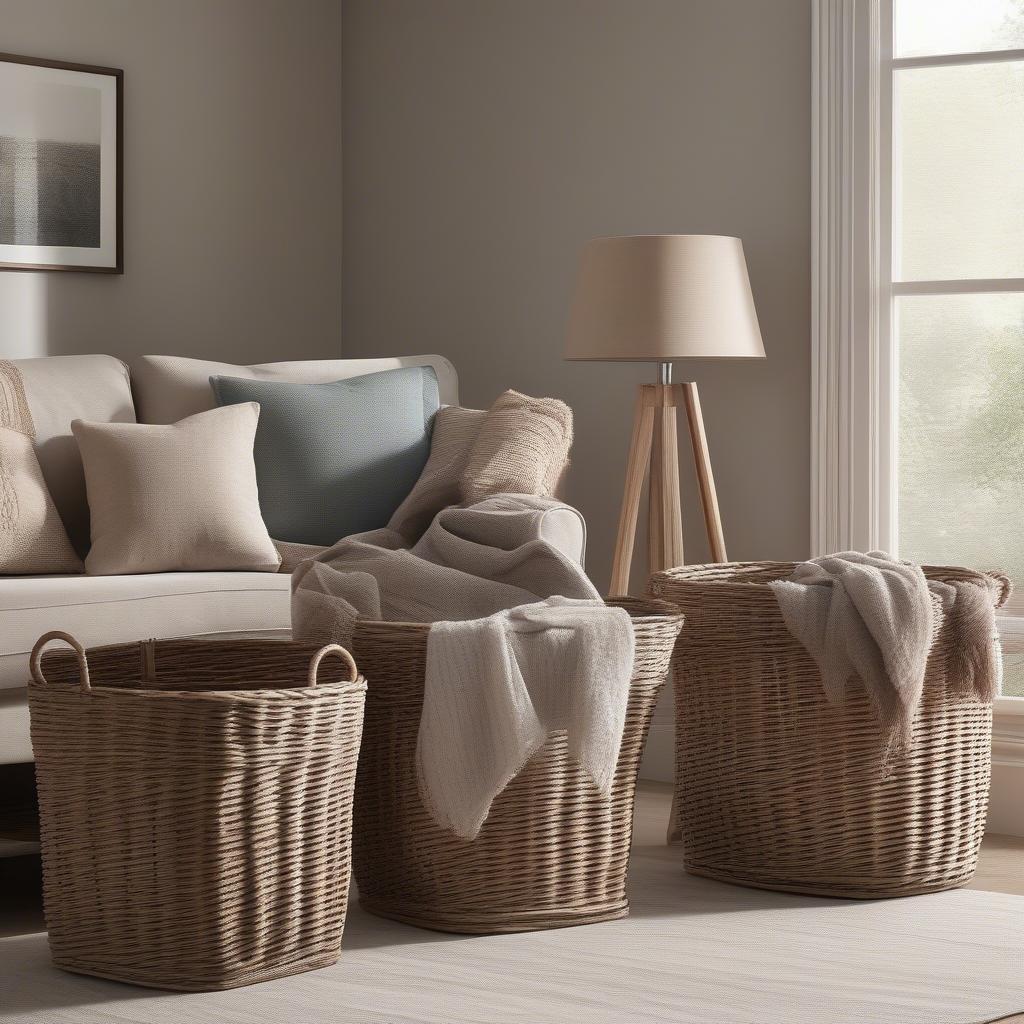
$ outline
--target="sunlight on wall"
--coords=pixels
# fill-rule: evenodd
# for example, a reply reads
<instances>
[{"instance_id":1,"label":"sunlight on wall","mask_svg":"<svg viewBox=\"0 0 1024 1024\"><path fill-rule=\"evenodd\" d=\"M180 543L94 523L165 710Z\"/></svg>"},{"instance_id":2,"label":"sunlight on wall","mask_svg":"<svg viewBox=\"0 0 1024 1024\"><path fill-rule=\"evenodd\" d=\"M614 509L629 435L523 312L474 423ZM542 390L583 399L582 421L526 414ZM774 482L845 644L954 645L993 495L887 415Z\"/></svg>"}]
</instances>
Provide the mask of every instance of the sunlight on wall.
<instances>
[{"instance_id":1,"label":"sunlight on wall","mask_svg":"<svg viewBox=\"0 0 1024 1024\"><path fill-rule=\"evenodd\" d=\"M46 273L18 272L0 273L0 358L13 359L48 355L48 321L46 297L48 282Z\"/></svg>"}]
</instances>

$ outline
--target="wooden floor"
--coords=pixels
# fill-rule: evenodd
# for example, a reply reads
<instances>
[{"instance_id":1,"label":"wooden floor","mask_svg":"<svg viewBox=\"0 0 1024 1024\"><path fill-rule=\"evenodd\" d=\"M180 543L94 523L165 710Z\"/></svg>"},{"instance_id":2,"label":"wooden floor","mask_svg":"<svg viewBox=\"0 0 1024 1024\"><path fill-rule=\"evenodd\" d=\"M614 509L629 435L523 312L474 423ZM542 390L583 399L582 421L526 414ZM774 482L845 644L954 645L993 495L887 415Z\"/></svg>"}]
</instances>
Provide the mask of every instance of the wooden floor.
<instances>
[{"instance_id":1,"label":"wooden floor","mask_svg":"<svg viewBox=\"0 0 1024 1024\"><path fill-rule=\"evenodd\" d=\"M969 887L975 889L1020 895L1024 895L1024 838L990 835L985 838L982 846L978 869Z\"/></svg>"}]
</instances>

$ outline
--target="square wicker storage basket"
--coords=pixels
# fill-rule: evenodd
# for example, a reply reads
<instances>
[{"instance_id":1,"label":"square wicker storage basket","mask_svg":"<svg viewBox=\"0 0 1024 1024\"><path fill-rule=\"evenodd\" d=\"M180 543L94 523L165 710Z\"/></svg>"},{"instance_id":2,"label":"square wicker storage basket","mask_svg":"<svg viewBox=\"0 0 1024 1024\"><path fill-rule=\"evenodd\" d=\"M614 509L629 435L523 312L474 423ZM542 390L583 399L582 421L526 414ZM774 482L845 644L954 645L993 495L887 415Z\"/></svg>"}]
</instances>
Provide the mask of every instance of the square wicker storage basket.
<instances>
[{"instance_id":1,"label":"square wicker storage basket","mask_svg":"<svg viewBox=\"0 0 1024 1024\"><path fill-rule=\"evenodd\" d=\"M351 808L366 685L344 648L273 641L151 641L84 650L71 637L57 633L42 637L33 653L29 697L40 806L45 911L53 962L64 969L154 987L195 991L230 988L330 965L339 957L349 881ZM65 639L75 650L42 654L43 646L51 639Z\"/></svg>"},{"instance_id":2,"label":"square wicker storage basket","mask_svg":"<svg viewBox=\"0 0 1024 1024\"><path fill-rule=\"evenodd\" d=\"M634 671L621 750L610 799L603 798L591 780L568 754L565 733L555 733L494 802L487 820L475 840L462 839L436 824L420 796L415 757L423 697L428 624L357 622L353 648L370 681L363 744L360 757L353 838L355 871L361 906L377 915L440 931L487 934L563 927L620 918L629 913L625 887L632 831L633 803L638 768L653 709L664 682L683 617L666 602L625 600L610 602L626 608L632 616L636 641Z\"/></svg>"},{"instance_id":3,"label":"square wicker storage basket","mask_svg":"<svg viewBox=\"0 0 1024 1024\"><path fill-rule=\"evenodd\" d=\"M844 704L828 702L817 667L802 645L789 633L769 582L791 576L794 563L767 562L688 566L655 574L651 591L681 606L687 619L675 656L676 738L675 794L670 839L681 840L687 872L750 886L830 896L876 898L932 892L965 884L973 876L986 819L991 763L991 706L969 694L948 664L955 637L948 619L937 611L924 688L910 746L886 765L884 735L862 686L850 685ZM1009 594L1008 579L957 568L925 566L929 579L999 584L1001 604Z\"/></svg>"}]
</instances>

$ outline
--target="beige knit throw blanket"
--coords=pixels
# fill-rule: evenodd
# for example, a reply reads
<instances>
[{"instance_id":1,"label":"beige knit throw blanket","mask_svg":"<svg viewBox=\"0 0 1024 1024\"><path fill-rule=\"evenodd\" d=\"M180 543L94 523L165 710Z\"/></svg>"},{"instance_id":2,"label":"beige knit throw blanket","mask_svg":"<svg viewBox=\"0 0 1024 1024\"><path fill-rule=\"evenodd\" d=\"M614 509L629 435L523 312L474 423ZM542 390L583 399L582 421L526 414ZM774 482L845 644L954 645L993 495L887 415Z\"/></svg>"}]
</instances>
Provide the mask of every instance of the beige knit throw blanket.
<instances>
[{"instance_id":1,"label":"beige knit throw blanket","mask_svg":"<svg viewBox=\"0 0 1024 1024\"><path fill-rule=\"evenodd\" d=\"M492 404L481 422L462 474L461 487L463 504L473 503L498 492L543 495L555 493L562 473L567 463L573 439L573 419L571 409L561 400L550 398L534 398L509 389Z\"/></svg>"},{"instance_id":2,"label":"beige knit throw blanket","mask_svg":"<svg viewBox=\"0 0 1024 1024\"><path fill-rule=\"evenodd\" d=\"M450 507L439 513L422 537L412 547L398 532L385 528L345 538L313 559L301 563L292 574L292 635L301 640L350 643L355 620L362 618L390 621L428 622L472 620L555 595L596 601L601 597L580 566L539 537L544 512L560 505L551 499L521 495L496 495L468 508Z\"/></svg>"},{"instance_id":3,"label":"beige knit throw blanket","mask_svg":"<svg viewBox=\"0 0 1024 1024\"><path fill-rule=\"evenodd\" d=\"M832 703L842 702L849 682L859 677L877 711L883 730L887 755L908 745L922 693L936 614L949 617L955 633L953 662L947 666L950 681L989 703L999 690L1001 665L994 616L996 583L991 588L971 582L946 583L927 579L919 566L892 558L882 551L845 552L798 564L791 579L771 583L787 627L808 651L821 672L825 693Z\"/></svg>"},{"instance_id":4,"label":"beige knit throw blanket","mask_svg":"<svg viewBox=\"0 0 1024 1024\"><path fill-rule=\"evenodd\" d=\"M542 514L556 504L551 499L502 494L465 508L445 508L412 548L398 533L386 529L346 538L317 558L301 564L292 576L292 633L297 640L349 642L358 618L435 623L428 639L424 708L416 756L425 801L439 823L467 839L477 834L493 800L554 730L567 729L570 750L606 794L618 756L633 665L633 630L627 613L606 607L582 568L540 537Z\"/></svg>"}]
</instances>

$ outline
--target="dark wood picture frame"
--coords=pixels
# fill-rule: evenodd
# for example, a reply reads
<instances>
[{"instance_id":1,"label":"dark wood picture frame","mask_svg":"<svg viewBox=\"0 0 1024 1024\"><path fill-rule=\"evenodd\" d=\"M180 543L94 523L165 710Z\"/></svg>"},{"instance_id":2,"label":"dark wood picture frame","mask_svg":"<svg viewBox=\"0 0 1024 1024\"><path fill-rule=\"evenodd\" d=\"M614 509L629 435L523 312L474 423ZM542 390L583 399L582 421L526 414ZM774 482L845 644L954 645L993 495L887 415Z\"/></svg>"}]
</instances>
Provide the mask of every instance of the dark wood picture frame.
<instances>
[{"instance_id":1,"label":"dark wood picture frame","mask_svg":"<svg viewBox=\"0 0 1024 1024\"><path fill-rule=\"evenodd\" d=\"M95 273L124 274L123 211L123 128L124 124L123 103L123 69L69 62L57 61L0 52L0 63L24 65L97 75L111 76L115 81L115 225L114 229L115 263L111 266L95 266L71 264L51 264L8 262L0 258L0 270L39 271L67 271Z\"/></svg>"}]
</instances>

